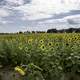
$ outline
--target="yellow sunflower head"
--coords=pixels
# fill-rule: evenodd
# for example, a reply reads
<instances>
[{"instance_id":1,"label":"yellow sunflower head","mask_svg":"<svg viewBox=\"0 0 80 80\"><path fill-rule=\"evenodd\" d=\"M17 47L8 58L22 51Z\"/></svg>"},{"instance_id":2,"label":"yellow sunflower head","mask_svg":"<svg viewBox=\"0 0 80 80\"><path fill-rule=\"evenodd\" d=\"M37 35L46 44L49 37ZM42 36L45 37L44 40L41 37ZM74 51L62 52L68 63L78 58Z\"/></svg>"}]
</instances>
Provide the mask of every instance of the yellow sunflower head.
<instances>
[{"instance_id":1,"label":"yellow sunflower head","mask_svg":"<svg viewBox=\"0 0 80 80\"><path fill-rule=\"evenodd\" d=\"M44 40L42 39L41 38L40 43L44 43Z\"/></svg>"},{"instance_id":2,"label":"yellow sunflower head","mask_svg":"<svg viewBox=\"0 0 80 80\"><path fill-rule=\"evenodd\" d=\"M79 39L76 35L74 38L74 41L78 41Z\"/></svg>"},{"instance_id":3,"label":"yellow sunflower head","mask_svg":"<svg viewBox=\"0 0 80 80\"><path fill-rule=\"evenodd\" d=\"M28 42L28 44L31 44L33 40L34 39L29 39Z\"/></svg>"},{"instance_id":4,"label":"yellow sunflower head","mask_svg":"<svg viewBox=\"0 0 80 80\"><path fill-rule=\"evenodd\" d=\"M72 42L72 38L68 38L67 40L68 42Z\"/></svg>"},{"instance_id":5,"label":"yellow sunflower head","mask_svg":"<svg viewBox=\"0 0 80 80\"><path fill-rule=\"evenodd\" d=\"M50 42L49 41L48 46L52 46L53 44L54 43Z\"/></svg>"},{"instance_id":6,"label":"yellow sunflower head","mask_svg":"<svg viewBox=\"0 0 80 80\"><path fill-rule=\"evenodd\" d=\"M23 47L22 43L21 44L20 42L18 47L21 51L23 48Z\"/></svg>"},{"instance_id":7,"label":"yellow sunflower head","mask_svg":"<svg viewBox=\"0 0 80 80\"><path fill-rule=\"evenodd\" d=\"M41 44L40 49L44 51L46 49L45 46L46 45L42 45Z\"/></svg>"},{"instance_id":8,"label":"yellow sunflower head","mask_svg":"<svg viewBox=\"0 0 80 80\"><path fill-rule=\"evenodd\" d=\"M65 43L66 46L69 46L69 43Z\"/></svg>"},{"instance_id":9,"label":"yellow sunflower head","mask_svg":"<svg viewBox=\"0 0 80 80\"><path fill-rule=\"evenodd\" d=\"M60 44L57 42L55 42L55 46L58 46Z\"/></svg>"},{"instance_id":10,"label":"yellow sunflower head","mask_svg":"<svg viewBox=\"0 0 80 80\"><path fill-rule=\"evenodd\" d=\"M21 50L24 48L20 46L18 48Z\"/></svg>"},{"instance_id":11,"label":"yellow sunflower head","mask_svg":"<svg viewBox=\"0 0 80 80\"><path fill-rule=\"evenodd\" d=\"M15 71L17 71L20 75L24 76L26 73L25 72L21 67L17 66L16 68L15 66Z\"/></svg>"},{"instance_id":12,"label":"yellow sunflower head","mask_svg":"<svg viewBox=\"0 0 80 80\"><path fill-rule=\"evenodd\" d=\"M25 51L28 51L28 47L25 47Z\"/></svg>"}]
</instances>

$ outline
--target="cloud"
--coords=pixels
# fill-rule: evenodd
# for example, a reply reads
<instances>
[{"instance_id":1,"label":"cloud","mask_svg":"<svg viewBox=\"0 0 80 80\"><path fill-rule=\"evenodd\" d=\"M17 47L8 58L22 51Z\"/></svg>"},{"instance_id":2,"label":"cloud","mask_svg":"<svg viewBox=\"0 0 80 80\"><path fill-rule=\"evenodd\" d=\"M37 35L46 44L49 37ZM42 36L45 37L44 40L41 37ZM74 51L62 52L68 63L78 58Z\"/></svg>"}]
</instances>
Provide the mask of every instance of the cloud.
<instances>
[{"instance_id":1,"label":"cloud","mask_svg":"<svg viewBox=\"0 0 80 80\"><path fill-rule=\"evenodd\" d=\"M4 31L12 31L16 32L14 31L25 30L46 30L50 28L55 28L60 29L64 28L75 27L76 25L80 26L80 0L2 0L1 2L0 0L0 4L2 4L4 5L0 5L0 18L3 18L0 21L0 27L4 27L2 28L0 28L0 32L1 30Z\"/></svg>"},{"instance_id":2,"label":"cloud","mask_svg":"<svg viewBox=\"0 0 80 80\"><path fill-rule=\"evenodd\" d=\"M44 18L48 18L53 16L53 14L58 14L64 12L69 12L70 10L74 10L79 9L80 5L79 7L80 1L80 0L62 0L64 1L60 0L46 0L48 1L44 0L31 0L33 1L29 4L25 4L27 5L20 6L17 8L15 8L23 12L25 18L29 19L30 20L35 20Z\"/></svg>"},{"instance_id":3,"label":"cloud","mask_svg":"<svg viewBox=\"0 0 80 80\"><path fill-rule=\"evenodd\" d=\"M6 24L4 25L9 24L14 23L12 21L0 20L0 24Z\"/></svg>"},{"instance_id":4,"label":"cloud","mask_svg":"<svg viewBox=\"0 0 80 80\"><path fill-rule=\"evenodd\" d=\"M64 16L65 17L59 18L59 19L54 19L53 17L52 19L39 20L39 22L38 23L41 25L41 24L45 24L47 26L48 24L49 28L50 28L50 26L53 26L53 29L55 25L58 30L61 27L62 30L63 28L67 28L67 27L75 27L76 26L76 27L80 27L80 14L77 15L69 15L69 16ZM53 24L51 25L51 24ZM63 27L63 26L65 26ZM67 25L67 26L66 25ZM66 26L66 27L65 27ZM48 28L47 29L48 29Z\"/></svg>"},{"instance_id":5,"label":"cloud","mask_svg":"<svg viewBox=\"0 0 80 80\"><path fill-rule=\"evenodd\" d=\"M9 11L5 9L1 8L0 9L0 17L6 17L10 15Z\"/></svg>"},{"instance_id":6,"label":"cloud","mask_svg":"<svg viewBox=\"0 0 80 80\"><path fill-rule=\"evenodd\" d=\"M22 0L5 0L9 3L16 4L16 5L20 5L24 4L24 1Z\"/></svg>"},{"instance_id":7,"label":"cloud","mask_svg":"<svg viewBox=\"0 0 80 80\"><path fill-rule=\"evenodd\" d=\"M22 5L27 4L31 2L31 0L0 0L0 6L7 6L11 8L13 7L17 7Z\"/></svg>"},{"instance_id":8,"label":"cloud","mask_svg":"<svg viewBox=\"0 0 80 80\"><path fill-rule=\"evenodd\" d=\"M76 15L75 15L64 17L65 21L66 19L68 23L72 25L79 25L80 23L80 14Z\"/></svg>"}]
</instances>

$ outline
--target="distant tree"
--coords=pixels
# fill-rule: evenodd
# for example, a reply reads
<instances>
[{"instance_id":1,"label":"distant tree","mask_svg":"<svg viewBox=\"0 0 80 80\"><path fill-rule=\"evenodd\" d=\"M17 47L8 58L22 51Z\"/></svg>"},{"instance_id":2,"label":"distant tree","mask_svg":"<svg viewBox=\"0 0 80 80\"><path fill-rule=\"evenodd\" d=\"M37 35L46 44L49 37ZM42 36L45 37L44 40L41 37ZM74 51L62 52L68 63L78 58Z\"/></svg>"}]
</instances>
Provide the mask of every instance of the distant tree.
<instances>
[{"instance_id":1,"label":"distant tree","mask_svg":"<svg viewBox=\"0 0 80 80\"><path fill-rule=\"evenodd\" d=\"M68 33L72 33L75 32L76 33L80 33L80 28L71 28L67 29L60 29L62 30L51 29L47 30L47 33L66 33L64 32Z\"/></svg>"},{"instance_id":2,"label":"distant tree","mask_svg":"<svg viewBox=\"0 0 80 80\"><path fill-rule=\"evenodd\" d=\"M24 34L28 34L32 32L29 31L25 31Z\"/></svg>"},{"instance_id":3,"label":"distant tree","mask_svg":"<svg viewBox=\"0 0 80 80\"><path fill-rule=\"evenodd\" d=\"M32 31L32 33L35 33L35 31Z\"/></svg>"},{"instance_id":4,"label":"distant tree","mask_svg":"<svg viewBox=\"0 0 80 80\"><path fill-rule=\"evenodd\" d=\"M19 31L19 34L23 34L23 32L21 31Z\"/></svg>"},{"instance_id":5,"label":"distant tree","mask_svg":"<svg viewBox=\"0 0 80 80\"><path fill-rule=\"evenodd\" d=\"M70 29L66 29L67 34L68 33L72 33L74 30L74 28L68 28Z\"/></svg>"},{"instance_id":6,"label":"distant tree","mask_svg":"<svg viewBox=\"0 0 80 80\"><path fill-rule=\"evenodd\" d=\"M57 30L55 29L51 29L47 30L47 33L57 33Z\"/></svg>"}]
</instances>

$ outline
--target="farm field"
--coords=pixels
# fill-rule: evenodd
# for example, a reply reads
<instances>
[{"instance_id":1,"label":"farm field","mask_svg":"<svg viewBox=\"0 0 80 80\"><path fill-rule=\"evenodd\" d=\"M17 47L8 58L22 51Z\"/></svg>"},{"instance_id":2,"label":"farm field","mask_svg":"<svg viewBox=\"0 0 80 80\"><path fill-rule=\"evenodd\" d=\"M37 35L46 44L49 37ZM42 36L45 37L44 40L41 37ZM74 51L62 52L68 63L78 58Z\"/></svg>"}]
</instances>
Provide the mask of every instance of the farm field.
<instances>
[{"instance_id":1,"label":"farm field","mask_svg":"<svg viewBox=\"0 0 80 80\"><path fill-rule=\"evenodd\" d=\"M17 78L11 79L10 77L10 80L76 80L80 80L80 33L58 33L54 34L50 33L40 33L36 34L24 34L6 35L0 35L0 70L2 71L6 69L13 72L10 73L14 74L14 78L17 74L18 76L18 78L16 79ZM5 73L2 72L2 73L0 73L0 80L2 79L3 80L1 76L5 77L4 76ZM3 73L3 76L2 74Z\"/></svg>"}]
</instances>

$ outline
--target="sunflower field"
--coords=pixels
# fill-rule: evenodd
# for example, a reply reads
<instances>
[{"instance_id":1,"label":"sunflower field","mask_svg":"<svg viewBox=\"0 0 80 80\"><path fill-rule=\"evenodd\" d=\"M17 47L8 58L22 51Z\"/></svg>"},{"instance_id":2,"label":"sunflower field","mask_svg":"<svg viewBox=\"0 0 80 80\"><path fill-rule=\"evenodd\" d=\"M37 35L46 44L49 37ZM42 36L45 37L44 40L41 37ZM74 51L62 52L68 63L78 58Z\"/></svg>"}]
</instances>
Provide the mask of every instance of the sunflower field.
<instances>
[{"instance_id":1,"label":"sunflower field","mask_svg":"<svg viewBox=\"0 0 80 80\"><path fill-rule=\"evenodd\" d=\"M41 33L39 34L32 34L24 35L26 34L10 35L0 35L0 72L5 69L12 71L14 73L13 76L19 75L20 76L16 79L17 78L11 79L10 77L10 80L80 80L80 33L64 33L60 34L60 33L55 34L49 33ZM0 75L0 80L1 80L1 73ZM3 74L4 76L4 73Z\"/></svg>"}]
</instances>

